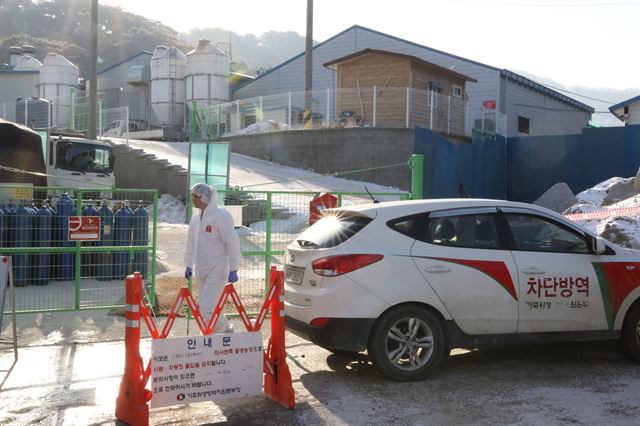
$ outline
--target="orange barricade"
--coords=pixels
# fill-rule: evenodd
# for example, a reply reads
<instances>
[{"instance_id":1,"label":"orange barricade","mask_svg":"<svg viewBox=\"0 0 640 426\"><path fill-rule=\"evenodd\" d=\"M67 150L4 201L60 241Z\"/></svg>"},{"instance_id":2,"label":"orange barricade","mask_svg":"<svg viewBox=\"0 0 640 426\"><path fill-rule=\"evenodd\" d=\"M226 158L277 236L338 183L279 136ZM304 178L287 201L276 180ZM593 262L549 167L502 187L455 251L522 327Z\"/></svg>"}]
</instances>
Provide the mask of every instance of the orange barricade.
<instances>
[{"instance_id":1,"label":"orange barricade","mask_svg":"<svg viewBox=\"0 0 640 426\"><path fill-rule=\"evenodd\" d=\"M153 339L162 339L167 337L182 305L186 301L202 334L207 335L212 333L229 297L233 302L247 331L259 331L269 309L271 314L271 334L264 356L264 394L288 409L295 408L295 399L291 376L286 360L284 312L284 273L273 266L270 271L270 281L269 290L262 307L254 323L249 318L232 283L227 284L209 321L205 321L187 286L180 289L163 329L159 331L142 298L142 277L137 271L126 279L126 306L125 315L126 331L125 340L126 350L125 367L116 404L116 418L130 425L148 425L149 417L149 408L147 403L152 397L152 391L145 389L151 374L151 358L145 369L140 353L140 318L144 318Z\"/></svg>"}]
</instances>

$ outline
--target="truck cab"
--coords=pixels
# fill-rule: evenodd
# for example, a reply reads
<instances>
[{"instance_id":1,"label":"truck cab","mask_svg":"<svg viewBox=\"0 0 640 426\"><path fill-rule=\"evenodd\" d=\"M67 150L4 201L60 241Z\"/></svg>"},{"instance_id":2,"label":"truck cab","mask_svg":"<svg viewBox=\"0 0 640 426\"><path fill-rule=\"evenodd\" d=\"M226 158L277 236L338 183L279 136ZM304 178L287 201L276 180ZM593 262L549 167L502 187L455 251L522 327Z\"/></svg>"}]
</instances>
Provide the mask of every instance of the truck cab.
<instances>
[{"instance_id":1,"label":"truck cab","mask_svg":"<svg viewBox=\"0 0 640 426\"><path fill-rule=\"evenodd\" d=\"M46 161L49 186L72 188L92 188L109 190L114 186L115 182L113 171L115 158L110 145L104 142L76 137L53 136L49 138Z\"/></svg>"}]
</instances>

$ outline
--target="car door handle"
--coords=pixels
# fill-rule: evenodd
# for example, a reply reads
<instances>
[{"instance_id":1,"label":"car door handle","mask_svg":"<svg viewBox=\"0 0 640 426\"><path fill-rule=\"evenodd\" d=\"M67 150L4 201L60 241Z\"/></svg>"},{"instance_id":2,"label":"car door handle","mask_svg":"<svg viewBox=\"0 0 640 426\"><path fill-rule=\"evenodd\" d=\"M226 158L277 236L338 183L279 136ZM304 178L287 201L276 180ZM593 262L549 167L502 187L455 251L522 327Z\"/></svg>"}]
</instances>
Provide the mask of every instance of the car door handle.
<instances>
[{"instance_id":1,"label":"car door handle","mask_svg":"<svg viewBox=\"0 0 640 426\"><path fill-rule=\"evenodd\" d=\"M521 270L522 273L529 275L540 275L545 273L545 271L539 268L535 267L529 267L531 268L526 268Z\"/></svg>"},{"instance_id":2,"label":"car door handle","mask_svg":"<svg viewBox=\"0 0 640 426\"><path fill-rule=\"evenodd\" d=\"M446 273L451 271L451 269L450 268L443 265L434 265L429 267L425 268L425 271L429 273Z\"/></svg>"}]
</instances>

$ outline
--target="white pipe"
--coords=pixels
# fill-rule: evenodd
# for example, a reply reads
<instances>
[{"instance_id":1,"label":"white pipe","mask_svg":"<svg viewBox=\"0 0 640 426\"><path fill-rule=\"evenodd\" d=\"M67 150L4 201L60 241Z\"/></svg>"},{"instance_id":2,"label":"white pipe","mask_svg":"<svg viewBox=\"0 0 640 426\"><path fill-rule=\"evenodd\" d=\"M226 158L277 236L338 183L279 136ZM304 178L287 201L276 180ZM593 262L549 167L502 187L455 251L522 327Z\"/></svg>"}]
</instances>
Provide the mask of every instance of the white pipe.
<instances>
[{"instance_id":1,"label":"white pipe","mask_svg":"<svg viewBox=\"0 0 640 426\"><path fill-rule=\"evenodd\" d=\"M327 88L327 104L325 121L328 123L329 123L330 115L330 88Z\"/></svg>"},{"instance_id":2,"label":"white pipe","mask_svg":"<svg viewBox=\"0 0 640 426\"><path fill-rule=\"evenodd\" d=\"M407 85L406 90L406 126L408 129L409 125L409 118L410 98L410 89Z\"/></svg>"},{"instance_id":3,"label":"white pipe","mask_svg":"<svg viewBox=\"0 0 640 426\"><path fill-rule=\"evenodd\" d=\"M292 102L291 97L291 93L289 90L288 95L288 110L287 119L287 123L290 127L291 123L291 104Z\"/></svg>"},{"instance_id":4,"label":"white pipe","mask_svg":"<svg viewBox=\"0 0 640 426\"><path fill-rule=\"evenodd\" d=\"M447 134L450 134L451 120L451 96L448 96L448 110L447 129Z\"/></svg>"},{"instance_id":5,"label":"white pipe","mask_svg":"<svg viewBox=\"0 0 640 426\"><path fill-rule=\"evenodd\" d=\"M372 123L373 127L376 127L376 117L377 109L376 111L377 103L377 91L376 86L373 86L373 114Z\"/></svg>"}]
</instances>

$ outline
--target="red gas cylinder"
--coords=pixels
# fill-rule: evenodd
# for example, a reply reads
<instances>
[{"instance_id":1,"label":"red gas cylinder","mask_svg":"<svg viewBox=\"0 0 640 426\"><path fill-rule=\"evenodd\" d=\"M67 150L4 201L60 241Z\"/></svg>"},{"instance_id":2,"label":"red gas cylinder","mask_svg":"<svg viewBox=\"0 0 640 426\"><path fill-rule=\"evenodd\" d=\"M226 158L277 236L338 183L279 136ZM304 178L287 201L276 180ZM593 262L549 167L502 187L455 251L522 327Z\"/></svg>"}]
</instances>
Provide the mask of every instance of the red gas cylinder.
<instances>
[{"instance_id":1,"label":"red gas cylinder","mask_svg":"<svg viewBox=\"0 0 640 426\"><path fill-rule=\"evenodd\" d=\"M325 209L338 207L338 198L330 193L320 193L314 197L310 204L309 224L312 225L321 218L324 210Z\"/></svg>"}]
</instances>

